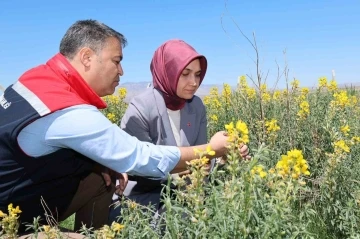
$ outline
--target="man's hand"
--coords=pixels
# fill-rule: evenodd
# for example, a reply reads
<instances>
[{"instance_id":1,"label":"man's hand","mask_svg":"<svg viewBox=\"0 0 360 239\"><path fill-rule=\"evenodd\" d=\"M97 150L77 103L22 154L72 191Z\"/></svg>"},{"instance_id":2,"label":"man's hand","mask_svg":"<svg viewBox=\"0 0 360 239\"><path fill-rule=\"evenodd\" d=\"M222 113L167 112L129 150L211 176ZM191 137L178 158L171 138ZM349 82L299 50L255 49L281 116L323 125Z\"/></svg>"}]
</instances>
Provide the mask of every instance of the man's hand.
<instances>
[{"instance_id":1,"label":"man's hand","mask_svg":"<svg viewBox=\"0 0 360 239\"><path fill-rule=\"evenodd\" d=\"M112 182L111 171L107 168L104 167L101 172L102 175L105 182L106 186L110 186Z\"/></svg>"},{"instance_id":2,"label":"man's hand","mask_svg":"<svg viewBox=\"0 0 360 239\"><path fill-rule=\"evenodd\" d=\"M249 152L250 152L248 146L244 144L240 144L239 148L240 154L241 155L243 159L249 160L251 159L251 155L250 157Z\"/></svg>"},{"instance_id":3,"label":"man's hand","mask_svg":"<svg viewBox=\"0 0 360 239\"><path fill-rule=\"evenodd\" d=\"M215 156L218 157L225 155L225 154L227 150L226 146L229 144L228 139L228 137L225 131L219 131L211 137L209 144L210 145L212 150L215 151Z\"/></svg>"},{"instance_id":4,"label":"man's hand","mask_svg":"<svg viewBox=\"0 0 360 239\"><path fill-rule=\"evenodd\" d=\"M128 177L127 173L117 173L117 178L119 181L119 185L116 185L115 194L120 196L121 195L122 195L127 185L128 181Z\"/></svg>"},{"instance_id":5,"label":"man's hand","mask_svg":"<svg viewBox=\"0 0 360 239\"><path fill-rule=\"evenodd\" d=\"M104 168L101 173L105 182L106 186L110 186L110 185L112 182L112 178L114 178L114 177L119 180L119 184L115 186L115 194L120 195L123 193L127 185L128 181L128 177L127 173L117 173L114 171L107 168Z\"/></svg>"}]
</instances>

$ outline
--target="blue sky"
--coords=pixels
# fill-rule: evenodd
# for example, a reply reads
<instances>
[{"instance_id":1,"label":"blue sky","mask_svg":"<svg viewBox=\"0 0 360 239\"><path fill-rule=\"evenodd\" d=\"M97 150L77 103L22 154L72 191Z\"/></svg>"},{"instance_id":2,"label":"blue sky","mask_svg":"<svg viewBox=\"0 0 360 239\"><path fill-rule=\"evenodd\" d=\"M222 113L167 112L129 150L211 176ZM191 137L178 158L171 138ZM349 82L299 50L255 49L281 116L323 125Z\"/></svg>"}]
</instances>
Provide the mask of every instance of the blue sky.
<instances>
[{"instance_id":1,"label":"blue sky","mask_svg":"<svg viewBox=\"0 0 360 239\"><path fill-rule=\"evenodd\" d=\"M304 0L299 1L231 0L227 1L229 11L225 13L224 0L183 0L179 1L153 0L120 0L116 1L66 0L59 1L39 0L0 0L0 85L9 86L25 71L46 61L58 52L60 39L71 24L80 19L95 19L105 23L125 35L129 43L124 50L123 66L125 73L121 79L122 83L151 81L149 66L153 53L158 46L168 39L177 38L185 40L208 59L208 70L204 84L217 84L228 83L235 86L238 76L245 74L255 75L254 52L251 47L240 34L227 15L232 16L245 34L249 36L255 32L259 48L261 67L265 73L269 71L267 84L273 86L277 75L276 60L280 67L284 66L283 49L287 51L286 55L290 79L296 78L300 80L302 86L315 86L319 77L324 76L331 78L331 71L335 69L337 82L346 84L355 83L360 80L359 73L354 70L360 67L360 0L320 0L316 1ZM224 33L221 24L221 16L224 12L223 24L228 34ZM284 86L285 81L283 77L279 83L280 88Z\"/></svg>"}]
</instances>

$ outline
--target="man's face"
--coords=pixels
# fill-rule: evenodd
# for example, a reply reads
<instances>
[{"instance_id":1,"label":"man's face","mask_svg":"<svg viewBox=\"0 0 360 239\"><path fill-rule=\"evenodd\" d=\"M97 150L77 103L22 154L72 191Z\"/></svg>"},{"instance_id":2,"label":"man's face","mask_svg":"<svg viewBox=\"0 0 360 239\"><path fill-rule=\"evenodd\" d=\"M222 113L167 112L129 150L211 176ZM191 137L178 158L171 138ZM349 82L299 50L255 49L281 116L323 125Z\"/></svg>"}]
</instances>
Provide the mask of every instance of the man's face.
<instances>
[{"instance_id":1,"label":"man's face","mask_svg":"<svg viewBox=\"0 0 360 239\"><path fill-rule=\"evenodd\" d=\"M114 37L109 37L107 43L103 49L97 54L93 54L94 59L92 61L90 69L91 71L91 80L90 85L97 94L101 97L113 94L115 91L116 86L119 86L120 78L123 74L123 70L121 65L121 61L123 57L122 52L122 47L120 42Z\"/></svg>"}]
</instances>

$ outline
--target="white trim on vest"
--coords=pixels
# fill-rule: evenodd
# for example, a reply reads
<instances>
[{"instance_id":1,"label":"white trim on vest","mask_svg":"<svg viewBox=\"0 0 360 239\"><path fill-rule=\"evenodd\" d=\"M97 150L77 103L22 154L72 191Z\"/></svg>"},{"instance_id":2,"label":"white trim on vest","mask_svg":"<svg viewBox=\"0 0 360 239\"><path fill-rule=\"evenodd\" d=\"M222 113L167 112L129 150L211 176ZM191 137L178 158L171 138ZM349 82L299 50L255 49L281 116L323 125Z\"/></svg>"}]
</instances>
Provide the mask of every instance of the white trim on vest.
<instances>
[{"instance_id":1,"label":"white trim on vest","mask_svg":"<svg viewBox=\"0 0 360 239\"><path fill-rule=\"evenodd\" d=\"M50 109L32 92L25 86L20 82L18 80L17 82L13 84L12 88L20 95L37 111L40 116L43 116L49 113L50 113Z\"/></svg>"}]
</instances>

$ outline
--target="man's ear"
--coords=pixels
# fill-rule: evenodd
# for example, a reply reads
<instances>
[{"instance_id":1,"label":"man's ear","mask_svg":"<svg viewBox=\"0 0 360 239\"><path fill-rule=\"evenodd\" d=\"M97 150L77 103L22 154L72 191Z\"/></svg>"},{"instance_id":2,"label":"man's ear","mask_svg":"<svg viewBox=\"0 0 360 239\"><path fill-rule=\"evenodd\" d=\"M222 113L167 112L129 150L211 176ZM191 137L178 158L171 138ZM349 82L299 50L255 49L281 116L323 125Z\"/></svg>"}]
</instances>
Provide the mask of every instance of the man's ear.
<instances>
[{"instance_id":1,"label":"man's ear","mask_svg":"<svg viewBox=\"0 0 360 239\"><path fill-rule=\"evenodd\" d=\"M80 50L78 53L80 62L87 68L90 67L91 62L93 59L94 51L87 47L85 47L81 49Z\"/></svg>"}]
</instances>

